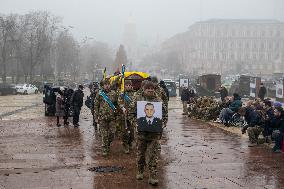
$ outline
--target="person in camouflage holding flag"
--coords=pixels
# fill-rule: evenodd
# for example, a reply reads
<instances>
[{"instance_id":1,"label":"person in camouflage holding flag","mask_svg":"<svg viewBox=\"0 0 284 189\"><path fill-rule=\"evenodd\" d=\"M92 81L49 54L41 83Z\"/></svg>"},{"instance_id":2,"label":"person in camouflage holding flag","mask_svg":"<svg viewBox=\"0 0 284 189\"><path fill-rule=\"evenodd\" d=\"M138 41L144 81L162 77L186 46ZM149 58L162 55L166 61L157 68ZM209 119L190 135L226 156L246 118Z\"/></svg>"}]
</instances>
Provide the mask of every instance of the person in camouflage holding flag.
<instances>
[{"instance_id":1,"label":"person in camouflage holding flag","mask_svg":"<svg viewBox=\"0 0 284 189\"><path fill-rule=\"evenodd\" d=\"M114 138L115 128L116 125L115 120L117 112L118 98L118 93L115 91L111 90L111 87L110 82L107 78L107 80L103 80L100 84L103 89L99 91L99 92L96 96L94 103L94 111L98 118L96 121L100 126L100 132L102 139L103 152L103 156L108 156L110 151L110 145Z\"/></svg>"},{"instance_id":2,"label":"person in camouflage holding flag","mask_svg":"<svg viewBox=\"0 0 284 189\"><path fill-rule=\"evenodd\" d=\"M125 84L124 82L125 88L125 92L119 96L119 100L118 101L120 106L123 111L124 115L123 118L119 119L121 120L120 127L121 136L125 153L128 154L130 149L132 148L132 143L134 140L134 125L133 125L136 119L132 119L134 118L129 115L136 113L133 111L134 110L129 108L132 101L133 100L135 91L134 92L131 80L125 80Z\"/></svg>"}]
</instances>

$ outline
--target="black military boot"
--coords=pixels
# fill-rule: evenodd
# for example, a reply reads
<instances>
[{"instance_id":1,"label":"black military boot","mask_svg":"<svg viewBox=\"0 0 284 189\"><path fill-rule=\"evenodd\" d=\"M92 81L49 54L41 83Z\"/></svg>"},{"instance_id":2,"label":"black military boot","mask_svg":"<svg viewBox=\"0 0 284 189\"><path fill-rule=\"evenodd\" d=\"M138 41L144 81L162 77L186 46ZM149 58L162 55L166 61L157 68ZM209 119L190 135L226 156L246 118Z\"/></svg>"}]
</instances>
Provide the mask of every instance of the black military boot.
<instances>
[{"instance_id":1,"label":"black military boot","mask_svg":"<svg viewBox=\"0 0 284 189\"><path fill-rule=\"evenodd\" d=\"M153 172L153 173L150 172L148 183L151 185L156 186L158 185L159 181L156 173Z\"/></svg>"},{"instance_id":2,"label":"black military boot","mask_svg":"<svg viewBox=\"0 0 284 189\"><path fill-rule=\"evenodd\" d=\"M105 157L108 157L109 153L109 149L104 147L103 149L103 153L101 154Z\"/></svg>"},{"instance_id":3,"label":"black military boot","mask_svg":"<svg viewBox=\"0 0 284 189\"><path fill-rule=\"evenodd\" d=\"M139 166L138 169L138 171L136 177L137 180L143 180L144 176L144 168Z\"/></svg>"},{"instance_id":4,"label":"black military boot","mask_svg":"<svg viewBox=\"0 0 284 189\"><path fill-rule=\"evenodd\" d=\"M125 154L129 154L130 152L130 148L128 144L123 144L123 149Z\"/></svg>"}]
</instances>

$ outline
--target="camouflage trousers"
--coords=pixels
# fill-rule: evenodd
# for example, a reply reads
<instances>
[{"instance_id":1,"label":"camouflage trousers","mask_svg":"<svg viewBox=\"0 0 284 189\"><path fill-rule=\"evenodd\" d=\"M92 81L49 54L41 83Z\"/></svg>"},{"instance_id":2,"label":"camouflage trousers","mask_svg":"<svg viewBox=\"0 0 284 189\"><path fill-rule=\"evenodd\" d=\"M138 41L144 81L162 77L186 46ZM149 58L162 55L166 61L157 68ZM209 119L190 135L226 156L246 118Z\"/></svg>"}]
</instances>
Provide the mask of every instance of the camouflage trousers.
<instances>
[{"instance_id":1,"label":"camouflage trousers","mask_svg":"<svg viewBox=\"0 0 284 189\"><path fill-rule=\"evenodd\" d=\"M124 119L119 121L119 126L117 128L117 132L119 136L123 143L123 146L126 147L131 147L132 143L134 140L134 126L132 125L130 120L126 120L126 124Z\"/></svg>"},{"instance_id":2,"label":"camouflage trousers","mask_svg":"<svg viewBox=\"0 0 284 189\"><path fill-rule=\"evenodd\" d=\"M259 135L263 132L264 129L262 127L258 126L253 126L255 127L249 127L247 130L247 132L249 137L249 141L252 143L258 143L258 139Z\"/></svg>"},{"instance_id":3,"label":"camouflage trousers","mask_svg":"<svg viewBox=\"0 0 284 189\"><path fill-rule=\"evenodd\" d=\"M102 140L102 145L104 153L105 152L109 152L110 150L110 145L114 138L115 130L116 130L115 125L115 121L101 121L100 124L100 132Z\"/></svg>"},{"instance_id":4,"label":"camouflage trousers","mask_svg":"<svg viewBox=\"0 0 284 189\"><path fill-rule=\"evenodd\" d=\"M146 156L148 160L148 164L149 172L152 177L156 177L157 175L158 158L159 154L159 145L160 147L159 140L160 136L155 136L153 137L148 135L144 133L138 133L137 136L137 167L139 172L143 173L145 169L146 165Z\"/></svg>"}]
</instances>

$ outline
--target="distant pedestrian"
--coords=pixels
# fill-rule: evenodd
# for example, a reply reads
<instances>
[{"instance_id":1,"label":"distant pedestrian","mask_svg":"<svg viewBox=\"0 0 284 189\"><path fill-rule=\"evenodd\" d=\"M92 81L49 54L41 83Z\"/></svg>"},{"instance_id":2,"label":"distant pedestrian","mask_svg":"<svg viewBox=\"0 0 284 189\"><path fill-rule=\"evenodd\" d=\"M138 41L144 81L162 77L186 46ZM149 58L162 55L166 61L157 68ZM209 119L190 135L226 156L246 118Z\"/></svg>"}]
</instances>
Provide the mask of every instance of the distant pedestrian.
<instances>
[{"instance_id":1,"label":"distant pedestrian","mask_svg":"<svg viewBox=\"0 0 284 189\"><path fill-rule=\"evenodd\" d=\"M187 87L182 86L181 99L183 106L183 115L187 115L188 113L187 105L190 99L190 95L189 91Z\"/></svg>"},{"instance_id":2,"label":"distant pedestrian","mask_svg":"<svg viewBox=\"0 0 284 189\"><path fill-rule=\"evenodd\" d=\"M63 96L64 92L64 88L60 87L60 89L57 93L56 98L56 111L55 116L57 116L57 126L59 127L61 126L60 121L60 117L64 117L63 118L65 117L64 104L64 99L63 101L64 97Z\"/></svg>"},{"instance_id":3,"label":"distant pedestrian","mask_svg":"<svg viewBox=\"0 0 284 189\"><path fill-rule=\"evenodd\" d=\"M160 80L159 85L165 92L165 93L167 97L169 102L169 92L164 81L162 80Z\"/></svg>"},{"instance_id":4,"label":"distant pedestrian","mask_svg":"<svg viewBox=\"0 0 284 189\"><path fill-rule=\"evenodd\" d=\"M264 101L264 97L265 97L267 91L262 82L260 85L259 93L258 91L258 97L263 101Z\"/></svg>"},{"instance_id":5,"label":"distant pedestrian","mask_svg":"<svg viewBox=\"0 0 284 189\"><path fill-rule=\"evenodd\" d=\"M71 100L71 105L73 108L74 113L73 118L73 123L74 127L78 127L79 125L79 117L81 109L81 108L83 105L83 99L84 95L83 90L85 88L81 85L79 85L77 90L73 93Z\"/></svg>"},{"instance_id":6,"label":"distant pedestrian","mask_svg":"<svg viewBox=\"0 0 284 189\"><path fill-rule=\"evenodd\" d=\"M193 88L192 87L189 91L189 101L192 102L196 96L196 94Z\"/></svg>"},{"instance_id":7,"label":"distant pedestrian","mask_svg":"<svg viewBox=\"0 0 284 189\"><path fill-rule=\"evenodd\" d=\"M74 90L72 89L68 89L64 91L64 106L65 116L63 117L64 119L64 125L67 126L69 125L69 123L68 119L71 113L70 111L71 101L72 96L74 92Z\"/></svg>"},{"instance_id":8,"label":"distant pedestrian","mask_svg":"<svg viewBox=\"0 0 284 189\"><path fill-rule=\"evenodd\" d=\"M228 95L228 90L223 86L221 86L218 91L219 92L220 92L221 99L222 103Z\"/></svg>"}]
</instances>

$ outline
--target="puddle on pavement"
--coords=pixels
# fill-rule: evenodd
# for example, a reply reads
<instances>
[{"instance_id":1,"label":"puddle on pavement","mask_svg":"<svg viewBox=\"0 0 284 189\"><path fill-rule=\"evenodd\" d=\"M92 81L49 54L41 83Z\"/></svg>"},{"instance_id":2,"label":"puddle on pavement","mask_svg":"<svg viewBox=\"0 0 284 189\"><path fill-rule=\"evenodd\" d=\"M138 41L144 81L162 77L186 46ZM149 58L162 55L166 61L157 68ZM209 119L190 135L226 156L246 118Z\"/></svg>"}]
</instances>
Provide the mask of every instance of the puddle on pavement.
<instances>
[{"instance_id":1,"label":"puddle on pavement","mask_svg":"<svg viewBox=\"0 0 284 189\"><path fill-rule=\"evenodd\" d=\"M116 172L120 172L126 169L124 167L114 166L99 166L97 167L93 167L88 169L89 171L101 173L107 173Z\"/></svg>"}]
</instances>

